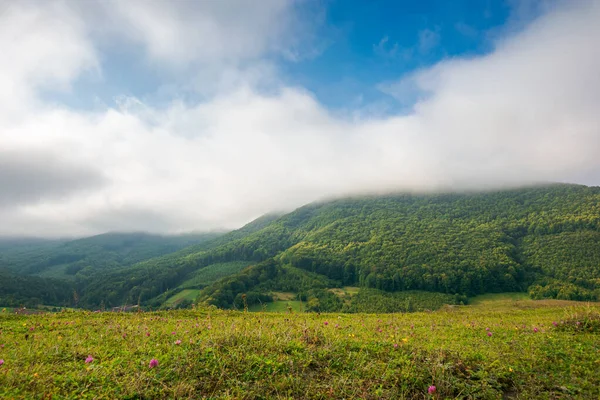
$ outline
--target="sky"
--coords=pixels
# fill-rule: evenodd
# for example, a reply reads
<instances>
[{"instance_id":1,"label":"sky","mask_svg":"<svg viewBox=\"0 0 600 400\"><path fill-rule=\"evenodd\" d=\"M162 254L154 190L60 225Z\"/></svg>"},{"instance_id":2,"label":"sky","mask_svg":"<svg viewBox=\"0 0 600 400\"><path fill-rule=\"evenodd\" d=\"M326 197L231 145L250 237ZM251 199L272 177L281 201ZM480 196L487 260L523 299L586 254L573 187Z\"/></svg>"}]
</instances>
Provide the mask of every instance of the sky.
<instances>
[{"instance_id":1,"label":"sky","mask_svg":"<svg viewBox=\"0 0 600 400\"><path fill-rule=\"evenodd\" d=\"M420 2L383 0L226 0L222 1L96 0L0 0L0 236L72 237L112 231L141 231L171 233L237 228L263 214L275 211L288 211L315 200L357 194L402 191L476 190L519 186L542 182L567 182L600 186L600 26L600 0L425 0Z\"/></svg>"}]
</instances>

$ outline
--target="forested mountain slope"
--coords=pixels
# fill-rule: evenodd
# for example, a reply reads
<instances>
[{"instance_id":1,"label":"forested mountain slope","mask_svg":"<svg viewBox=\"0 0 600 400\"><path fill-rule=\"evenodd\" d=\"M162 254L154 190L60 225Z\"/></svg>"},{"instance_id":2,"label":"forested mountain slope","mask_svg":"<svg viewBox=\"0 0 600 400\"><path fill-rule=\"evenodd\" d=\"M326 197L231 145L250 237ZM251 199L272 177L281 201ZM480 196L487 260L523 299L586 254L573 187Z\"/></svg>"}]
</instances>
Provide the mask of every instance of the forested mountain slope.
<instances>
[{"instance_id":1,"label":"forested mountain slope","mask_svg":"<svg viewBox=\"0 0 600 400\"><path fill-rule=\"evenodd\" d=\"M437 292L461 300L480 293L529 290L533 297L552 297L583 300L600 298L600 188L558 184L553 185L481 193L407 194L348 198L310 204L283 216L265 216L240 229L167 254L130 265L76 271L72 284L82 307L116 306L124 304L161 305L167 297L191 282L196 290L204 287L199 300L222 307L238 307L271 300L271 293L282 292L290 293L322 310L364 310L363 305L348 304L331 288L354 287L372 290L356 298L373 300L375 291L394 293L413 291ZM250 266L219 281L202 281L202 276L218 276L221 266L242 266ZM79 268L78 260L60 268ZM30 263L27 268L33 272L40 263ZM204 275L198 271L205 268L212 273Z\"/></svg>"},{"instance_id":2,"label":"forested mountain slope","mask_svg":"<svg viewBox=\"0 0 600 400\"><path fill-rule=\"evenodd\" d=\"M0 268L5 268L21 274L48 276L62 278L74 277L77 273L85 275L97 270L105 270L134 264L144 260L171 253L187 247L212 240L220 236L220 233L207 233L166 236L143 233L107 233L90 237L73 240L44 240L8 239L0 240Z\"/></svg>"},{"instance_id":3,"label":"forested mountain slope","mask_svg":"<svg viewBox=\"0 0 600 400\"><path fill-rule=\"evenodd\" d=\"M164 294L192 277L200 269L216 263L231 261L241 261L250 260L261 261L265 258L258 255L253 259L243 252L244 239L268 228L280 216L276 214L269 214L255 220L241 228L202 243L184 248L171 254L147 260L125 268L118 268L106 274L96 274L77 281L77 289L82 296L82 306L89 307L96 307L100 305L113 306L136 303L148 304L159 306L164 299Z\"/></svg>"},{"instance_id":4,"label":"forested mountain slope","mask_svg":"<svg viewBox=\"0 0 600 400\"><path fill-rule=\"evenodd\" d=\"M311 272L341 286L356 286L390 291L420 290L472 296L480 293L531 290L533 297L555 297L584 300L598 298L600 285L600 188L571 185L550 186L481 193L422 195L396 195L347 199L309 205L281 218L268 227L245 240L245 248L273 258L270 262L256 265L237 275L223 280L204 290L201 300L223 307L240 304L240 294L247 293L247 301L253 301L261 292L283 290L308 294L309 288L297 279L284 279L291 268ZM319 294L330 302L329 295Z\"/></svg>"},{"instance_id":5,"label":"forested mountain slope","mask_svg":"<svg viewBox=\"0 0 600 400\"><path fill-rule=\"evenodd\" d=\"M76 240L55 240L12 238L0 238L0 306L34 306L40 304L66 306L78 305L78 293L92 276L98 279L113 269L125 268L144 260L171 253L183 248L213 240L219 237L221 233L207 233L166 236L141 233L109 233Z\"/></svg>"}]
</instances>

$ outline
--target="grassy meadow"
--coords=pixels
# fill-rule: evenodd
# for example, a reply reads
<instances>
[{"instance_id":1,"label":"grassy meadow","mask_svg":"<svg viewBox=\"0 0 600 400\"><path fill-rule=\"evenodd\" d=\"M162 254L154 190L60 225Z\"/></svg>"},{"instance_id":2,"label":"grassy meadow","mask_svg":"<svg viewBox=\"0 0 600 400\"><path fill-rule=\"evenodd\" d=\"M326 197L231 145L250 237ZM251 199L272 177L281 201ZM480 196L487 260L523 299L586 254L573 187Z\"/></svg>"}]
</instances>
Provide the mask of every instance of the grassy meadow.
<instances>
[{"instance_id":1,"label":"grassy meadow","mask_svg":"<svg viewBox=\"0 0 600 400\"><path fill-rule=\"evenodd\" d=\"M154 399L177 398L236 399L328 399L332 398L391 399L434 399L457 398L492 399L590 399L600 398L600 305L553 300L531 301L508 295L484 298L468 306L449 306L437 311L402 314L341 314L242 312L211 310L187 310L146 313L96 313L71 311L26 316L4 311L0 315L0 398L103 398Z\"/></svg>"}]
</instances>

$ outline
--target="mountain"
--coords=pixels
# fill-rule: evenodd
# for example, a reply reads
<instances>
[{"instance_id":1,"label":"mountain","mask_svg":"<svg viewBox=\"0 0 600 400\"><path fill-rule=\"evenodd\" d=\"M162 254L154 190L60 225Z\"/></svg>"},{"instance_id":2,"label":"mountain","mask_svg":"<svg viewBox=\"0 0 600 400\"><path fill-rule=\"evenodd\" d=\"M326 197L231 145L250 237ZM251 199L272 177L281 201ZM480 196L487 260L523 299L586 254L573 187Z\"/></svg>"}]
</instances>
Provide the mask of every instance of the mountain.
<instances>
[{"instance_id":1,"label":"mountain","mask_svg":"<svg viewBox=\"0 0 600 400\"><path fill-rule=\"evenodd\" d=\"M58 305L73 305L74 293L91 276L101 276L114 269L125 268L144 260L175 252L182 249L218 238L222 233L208 233L167 236L138 233L109 233L76 240L53 240L18 238L0 238L0 305L9 306L45 304Z\"/></svg>"},{"instance_id":2,"label":"mountain","mask_svg":"<svg viewBox=\"0 0 600 400\"><path fill-rule=\"evenodd\" d=\"M529 291L533 298L547 297L580 300L600 300L600 188L571 185L552 185L548 186L480 193L417 195L404 194L374 197L350 198L308 205L282 217L260 231L230 245L242 257L259 255L264 261L204 289L200 295L200 301L226 308L243 306L244 301L248 304L269 301L265 293L291 292L306 302L309 309L325 311L349 311L362 308L337 296L332 288L352 286L379 291L379 299L386 294L417 290L454 295L457 303L466 297L488 292ZM357 302L364 302L365 295L356 297Z\"/></svg>"},{"instance_id":3,"label":"mountain","mask_svg":"<svg viewBox=\"0 0 600 400\"><path fill-rule=\"evenodd\" d=\"M457 193L424 195L404 194L350 198L310 204L280 217L265 217L243 228L192 248L137 264L90 281L83 290L82 302L92 307L102 300L107 304L139 303L158 306L166 300L165 293L172 295L202 270L218 268L227 263L247 263L250 267L205 287L200 294L201 301L227 308L241 305L244 293L249 304L267 301L273 297L269 293L286 292L320 305L329 304L335 309L344 306L331 288L351 286L391 293L419 290L456 296L456 302L480 293L530 290L534 296L585 299L596 298L600 273L600 247L596 245L600 236L600 188L574 185L551 185L547 186L479 193ZM197 280L196 290L204 286Z\"/></svg>"},{"instance_id":4,"label":"mountain","mask_svg":"<svg viewBox=\"0 0 600 400\"><path fill-rule=\"evenodd\" d=\"M166 236L143 233L108 233L75 240L12 239L8 238L0 240L0 268L9 269L21 274L35 275L68 279L78 274L88 274L95 270L104 270L131 265L147 259L175 252L183 248L208 241L221 235L217 233L209 233Z\"/></svg>"},{"instance_id":5,"label":"mountain","mask_svg":"<svg viewBox=\"0 0 600 400\"><path fill-rule=\"evenodd\" d=\"M81 306L87 308L139 304L154 307L176 304L175 299L194 300L224 308L250 307L280 299L302 302L305 309L319 311L346 311L355 312L408 310L469 301L467 297L490 292L528 291L532 297L583 300L600 300L600 187L557 184L499 191L431 194L396 194L347 198L309 204L285 215L266 215L238 230L202 241L167 254L151 257L152 252L161 253L167 246L156 248L147 239L137 252L120 252L118 247L96 267L78 270L71 281ZM56 249L70 247L63 243L54 245L52 263L22 256L21 269L43 276L51 276L49 271L62 271L63 281L70 270L80 267L90 254L76 260L62 259ZM106 267L112 256L122 261ZM148 257L137 264L140 252Z\"/></svg>"},{"instance_id":6,"label":"mountain","mask_svg":"<svg viewBox=\"0 0 600 400\"><path fill-rule=\"evenodd\" d=\"M132 266L116 269L106 274L96 274L88 277L79 283L78 289L82 294L82 305L86 307L96 307L102 303L107 306L117 306L123 304L139 303L160 306L173 289L177 290L179 285L192 278L201 269L205 269L223 262L236 261L261 261L265 258L257 255L254 259L245 255L243 245L239 245L248 237L263 231L280 217L276 214L267 214L239 229L196 245L184 248L174 253L140 262Z\"/></svg>"}]
</instances>

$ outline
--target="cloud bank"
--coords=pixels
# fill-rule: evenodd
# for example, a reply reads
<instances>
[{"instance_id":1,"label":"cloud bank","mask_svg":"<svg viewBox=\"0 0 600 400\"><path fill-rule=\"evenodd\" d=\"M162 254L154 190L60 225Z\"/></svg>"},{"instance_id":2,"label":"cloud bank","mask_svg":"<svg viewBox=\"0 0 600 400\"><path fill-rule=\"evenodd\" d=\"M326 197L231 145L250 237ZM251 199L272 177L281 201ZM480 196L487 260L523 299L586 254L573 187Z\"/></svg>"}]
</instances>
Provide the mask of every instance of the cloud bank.
<instances>
[{"instance_id":1,"label":"cloud bank","mask_svg":"<svg viewBox=\"0 0 600 400\"><path fill-rule=\"evenodd\" d=\"M576 1L557 4L523 29L499 40L492 54L466 59L449 59L392 82L384 82L379 87L402 103L417 98L410 112L399 115L344 117L330 111L305 89L287 84L274 59L297 60L320 52L312 43L311 26L300 19L294 2L271 0L223 7L221 2L117 2L84 9L76 2L10 2L0 14L0 53L9 63L0 63L0 186L0 235L86 235L111 230L144 230L162 232L234 228L268 211L290 209L323 197L376 191L458 189L525 184L540 181L569 181L600 185L600 46L600 1ZM107 51L112 46L130 46L143 54L147 68L157 68L180 89L202 94L197 101L184 101L176 96L164 105L122 95L112 106L82 111L48 99L43 93L72 90L82 76L92 74L102 80Z\"/></svg>"}]
</instances>

